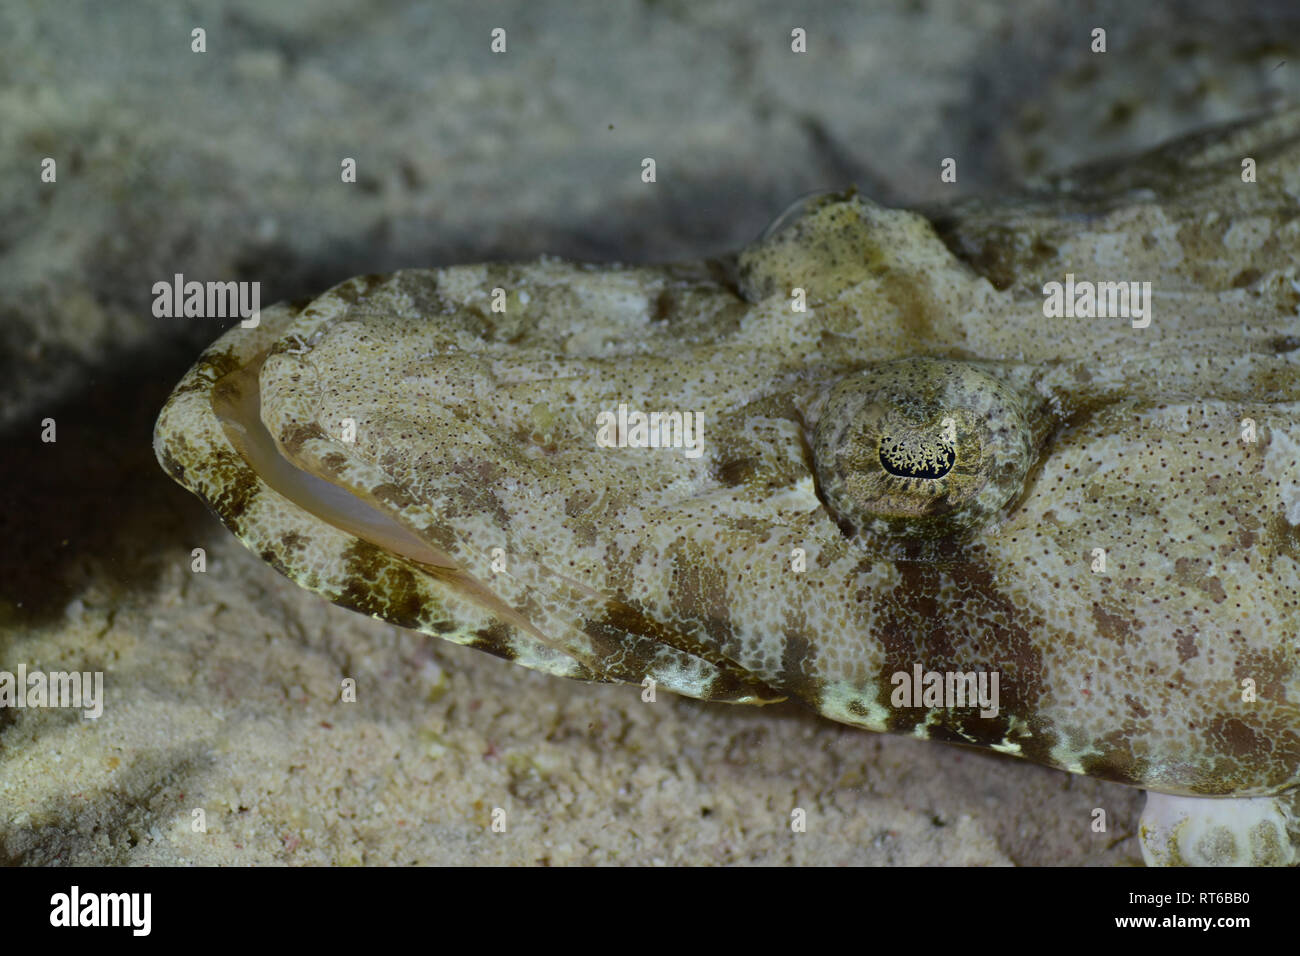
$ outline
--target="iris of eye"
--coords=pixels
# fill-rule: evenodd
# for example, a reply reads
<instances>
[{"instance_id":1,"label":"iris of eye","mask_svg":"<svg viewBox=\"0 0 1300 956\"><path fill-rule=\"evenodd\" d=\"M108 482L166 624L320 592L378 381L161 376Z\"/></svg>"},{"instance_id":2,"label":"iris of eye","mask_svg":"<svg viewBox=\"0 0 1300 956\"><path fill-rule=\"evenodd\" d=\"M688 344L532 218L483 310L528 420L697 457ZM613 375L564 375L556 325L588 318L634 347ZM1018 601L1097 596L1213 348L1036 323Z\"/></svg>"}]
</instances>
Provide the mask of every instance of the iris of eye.
<instances>
[{"instance_id":1,"label":"iris of eye","mask_svg":"<svg viewBox=\"0 0 1300 956\"><path fill-rule=\"evenodd\" d=\"M955 451L951 443L941 438L900 438L888 436L881 439L879 458L882 466L887 473L900 477L916 479L940 479L951 470L955 461Z\"/></svg>"}]
</instances>

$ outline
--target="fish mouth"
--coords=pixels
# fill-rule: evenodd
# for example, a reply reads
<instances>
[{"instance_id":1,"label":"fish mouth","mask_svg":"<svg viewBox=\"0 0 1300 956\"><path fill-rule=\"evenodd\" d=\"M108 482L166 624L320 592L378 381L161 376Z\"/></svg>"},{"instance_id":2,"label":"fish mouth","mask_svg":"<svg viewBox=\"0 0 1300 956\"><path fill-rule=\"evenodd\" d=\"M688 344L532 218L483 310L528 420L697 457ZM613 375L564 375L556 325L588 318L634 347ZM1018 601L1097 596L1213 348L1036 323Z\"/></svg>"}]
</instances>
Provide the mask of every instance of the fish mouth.
<instances>
[{"instance_id":1,"label":"fish mouth","mask_svg":"<svg viewBox=\"0 0 1300 956\"><path fill-rule=\"evenodd\" d=\"M217 381L212 389L212 407L231 445L271 489L316 517L352 535L429 567L460 570L453 558L417 536L379 508L367 502L358 491L313 474L292 461L266 427L261 416L259 374L268 354L269 349Z\"/></svg>"},{"instance_id":2,"label":"fish mouth","mask_svg":"<svg viewBox=\"0 0 1300 956\"><path fill-rule=\"evenodd\" d=\"M425 572L457 588L507 624L515 626L548 644L553 643L527 618L498 597L493 590L462 568L452 556L430 544L398 521L359 490L321 477L296 464L266 427L261 416L259 373L271 349L264 350L214 383L212 390L212 409L228 441L259 479L278 495L332 527L418 565Z\"/></svg>"}]
</instances>

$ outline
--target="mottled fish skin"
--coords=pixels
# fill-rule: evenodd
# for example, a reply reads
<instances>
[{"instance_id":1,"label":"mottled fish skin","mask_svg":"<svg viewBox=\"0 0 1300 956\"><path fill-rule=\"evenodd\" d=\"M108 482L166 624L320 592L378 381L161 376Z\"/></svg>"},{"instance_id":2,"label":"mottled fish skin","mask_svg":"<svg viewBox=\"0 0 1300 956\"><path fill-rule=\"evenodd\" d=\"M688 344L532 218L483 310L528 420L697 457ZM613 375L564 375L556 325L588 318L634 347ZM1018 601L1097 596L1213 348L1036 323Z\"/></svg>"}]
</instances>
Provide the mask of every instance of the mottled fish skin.
<instances>
[{"instance_id":1,"label":"mottled fish skin","mask_svg":"<svg viewBox=\"0 0 1300 956\"><path fill-rule=\"evenodd\" d=\"M1179 795L1273 795L1300 785L1300 214L1300 112L1289 112L1177 141L1140 158L1057 176L1014 196L915 212L881 208L854 194L811 200L780 228L729 260L662 267L584 266L551 259L520 265L476 265L354 278L312 301L265 311L258 329L232 328L201 357L161 412L154 438L160 463L272 566L335 603L577 680L654 681L686 696L749 702L795 697L829 718L858 726L996 749L1046 765ZM870 405L966 420L953 447L951 488L903 477L865 508L834 482L829 456L849 439L822 419L837 384L857 376ZM376 505L456 565L439 570L332 527L274 491L243 458L213 408L244 367L256 369L262 422L292 462ZM1043 286L1070 273L1079 281L1150 281L1155 298L1148 328L1115 318L1045 318ZM618 407L702 415L703 450L599 447L597 416ZM999 709L893 707L893 676L923 670L999 673ZM996 466L981 456L996 438L1009 449ZM1242 158L1258 162L1257 183L1242 182ZM1096 548L1106 550L1107 572L1093 571ZM807 311L792 310L794 289L805 291ZM504 290L505 312L493 311L493 289ZM958 502L958 471L974 491Z\"/></svg>"}]
</instances>

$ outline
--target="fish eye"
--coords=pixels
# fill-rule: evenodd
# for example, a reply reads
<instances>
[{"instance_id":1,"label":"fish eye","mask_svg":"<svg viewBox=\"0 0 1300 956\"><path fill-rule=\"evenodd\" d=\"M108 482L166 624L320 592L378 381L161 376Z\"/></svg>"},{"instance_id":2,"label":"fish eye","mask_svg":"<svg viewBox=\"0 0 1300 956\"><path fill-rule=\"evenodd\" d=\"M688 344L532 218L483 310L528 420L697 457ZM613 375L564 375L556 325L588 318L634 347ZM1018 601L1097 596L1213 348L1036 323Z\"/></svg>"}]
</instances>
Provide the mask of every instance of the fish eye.
<instances>
[{"instance_id":1,"label":"fish eye","mask_svg":"<svg viewBox=\"0 0 1300 956\"><path fill-rule=\"evenodd\" d=\"M963 532L986 523L1020 492L1036 451L1028 397L977 364L929 358L912 358L873 364L838 381L829 392L814 431L812 447L818 487L833 516L855 529L900 536L930 538Z\"/></svg>"}]
</instances>

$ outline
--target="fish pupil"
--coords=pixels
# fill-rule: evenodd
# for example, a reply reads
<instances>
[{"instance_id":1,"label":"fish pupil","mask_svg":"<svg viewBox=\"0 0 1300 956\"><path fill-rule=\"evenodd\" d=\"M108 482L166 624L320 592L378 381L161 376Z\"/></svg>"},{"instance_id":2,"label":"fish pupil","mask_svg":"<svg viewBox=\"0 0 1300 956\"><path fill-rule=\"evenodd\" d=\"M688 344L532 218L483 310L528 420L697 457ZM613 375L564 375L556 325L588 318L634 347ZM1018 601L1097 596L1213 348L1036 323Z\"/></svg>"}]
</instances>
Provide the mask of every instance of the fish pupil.
<instances>
[{"instance_id":1,"label":"fish pupil","mask_svg":"<svg viewBox=\"0 0 1300 956\"><path fill-rule=\"evenodd\" d=\"M880 463L886 472L897 477L932 480L941 478L950 472L955 462L955 450L952 443L941 436L916 435L912 436L890 436L882 436L879 454Z\"/></svg>"}]
</instances>

